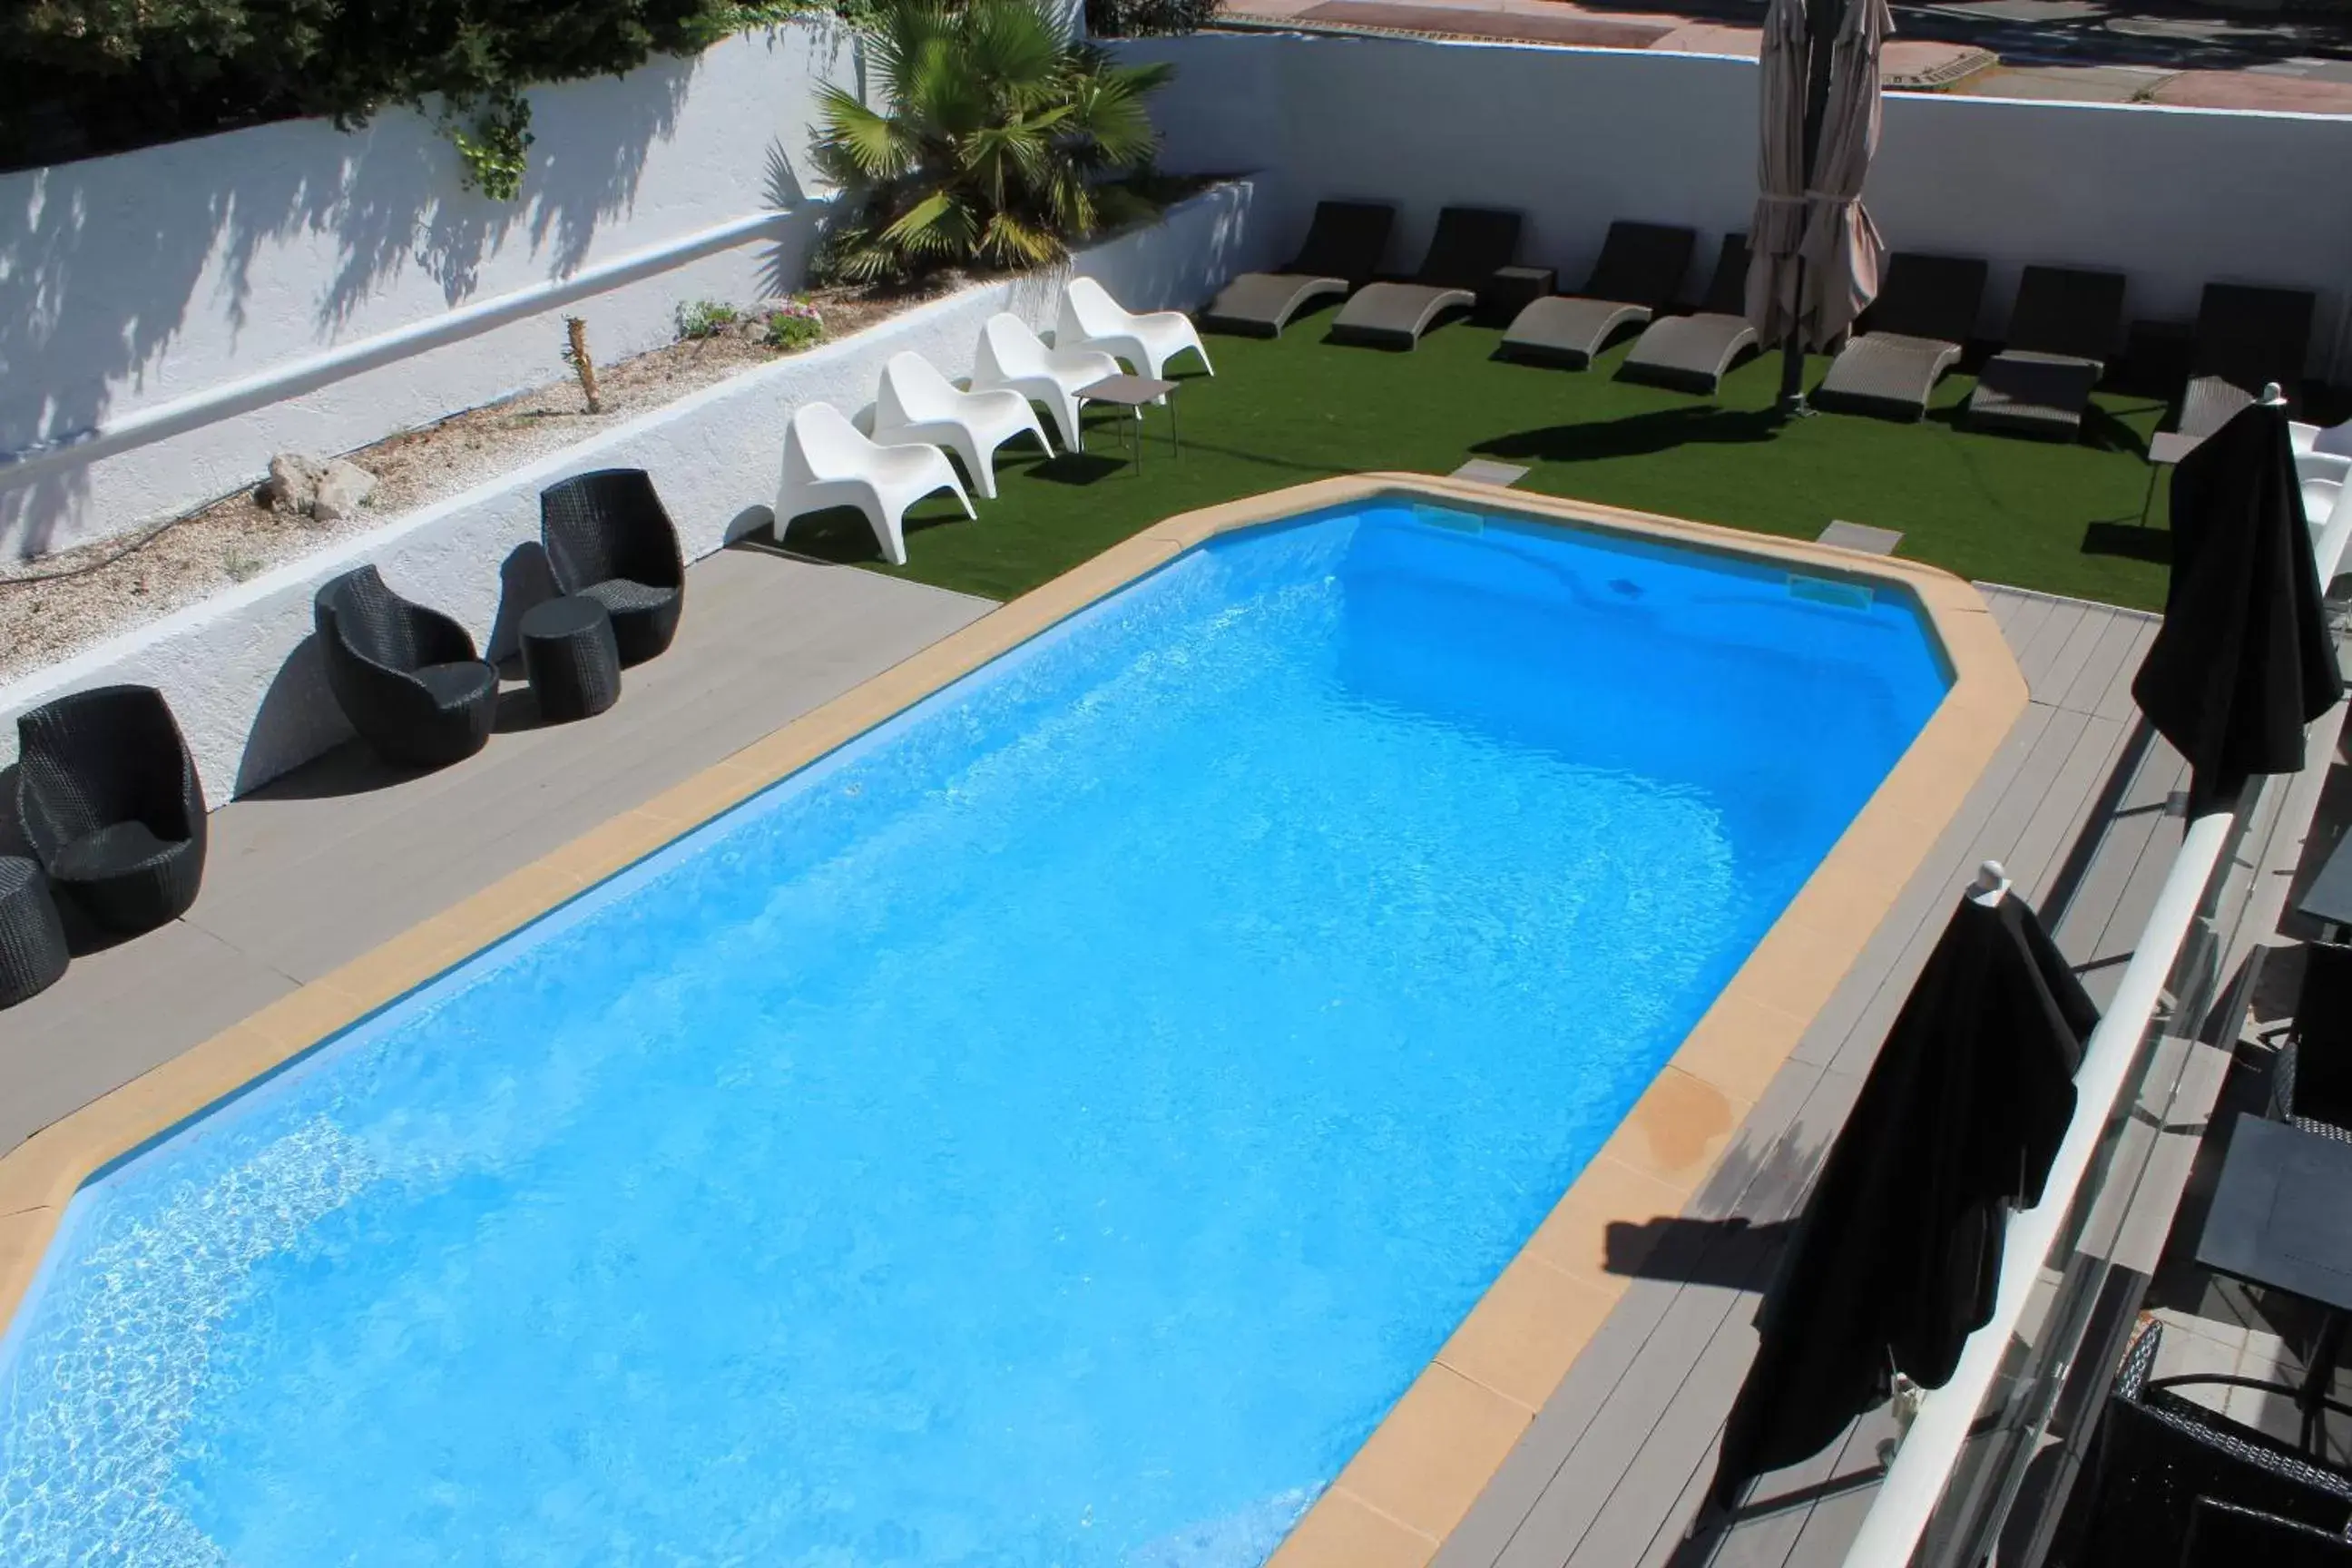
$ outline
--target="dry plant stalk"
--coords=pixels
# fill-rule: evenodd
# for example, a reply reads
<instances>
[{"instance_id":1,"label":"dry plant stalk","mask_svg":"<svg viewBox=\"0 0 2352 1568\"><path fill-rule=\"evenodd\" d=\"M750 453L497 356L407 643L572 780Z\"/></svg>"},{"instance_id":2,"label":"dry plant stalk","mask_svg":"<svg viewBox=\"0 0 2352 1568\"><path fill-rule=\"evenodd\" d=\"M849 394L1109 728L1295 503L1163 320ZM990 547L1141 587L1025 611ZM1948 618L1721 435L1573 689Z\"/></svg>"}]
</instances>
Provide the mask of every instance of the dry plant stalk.
<instances>
[{"instance_id":1,"label":"dry plant stalk","mask_svg":"<svg viewBox=\"0 0 2352 1568\"><path fill-rule=\"evenodd\" d=\"M583 392L588 414L600 414L603 410L596 385L594 365L587 345L584 318L572 316L564 319L570 342L565 356L573 368Z\"/></svg>"}]
</instances>

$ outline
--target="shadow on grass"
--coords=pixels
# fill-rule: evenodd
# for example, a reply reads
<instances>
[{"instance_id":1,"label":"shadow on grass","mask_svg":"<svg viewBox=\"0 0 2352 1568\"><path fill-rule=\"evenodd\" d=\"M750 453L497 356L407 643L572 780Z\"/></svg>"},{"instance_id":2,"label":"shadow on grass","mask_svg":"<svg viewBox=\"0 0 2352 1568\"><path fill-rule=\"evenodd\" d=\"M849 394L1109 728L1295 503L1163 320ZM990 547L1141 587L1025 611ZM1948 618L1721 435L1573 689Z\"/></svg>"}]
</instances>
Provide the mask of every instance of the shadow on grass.
<instances>
[{"instance_id":1,"label":"shadow on grass","mask_svg":"<svg viewBox=\"0 0 2352 1568\"><path fill-rule=\"evenodd\" d=\"M2054 427L2046 433L2009 430L1990 431L1967 425L1968 405L1965 401L1930 409L1924 419L1954 430L2058 446L2080 445L2096 451L2145 456L2146 441L2116 415L2093 403L2085 407L2078 429L2070 433Z\"/></svg>"},{"instance_id":2,"label":"shadow on grass","mask_svg":"<svg viewBox=\"0 0 2352 1568\"><path fill-rule=\"evenodd\" d=\"M2170 533L2168 530L2126 521L2094 521L2086 526L2082 545L2082 553L2125 558L2158 565L2169 565L2171 559Z\"/></svg>"},{"instance_id":3,"label":"shadow on grass","mask_svg":"<svg viewBox=\"0 0 2352 1568\"><path fill-rule=\"evenodd\" d=\"M1483 456L1559 462L1575 462L1654 455L1694 444L1748 444L1770 440L1781 426L1778 416L1769 410L1748 411L1697 406L1654 411L1612 421L1550 426L1501 436L1474 446L1470 450Z\"/></svg>"}]
</instances>

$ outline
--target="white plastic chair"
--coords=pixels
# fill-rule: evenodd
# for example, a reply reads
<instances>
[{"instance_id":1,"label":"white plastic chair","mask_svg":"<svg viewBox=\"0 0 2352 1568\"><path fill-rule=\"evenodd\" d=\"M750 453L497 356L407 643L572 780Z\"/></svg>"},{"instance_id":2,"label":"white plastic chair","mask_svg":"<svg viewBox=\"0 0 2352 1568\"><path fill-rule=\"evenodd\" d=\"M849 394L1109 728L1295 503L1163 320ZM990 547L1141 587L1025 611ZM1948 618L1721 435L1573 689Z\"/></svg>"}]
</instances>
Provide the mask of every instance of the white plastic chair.
<instances>
[{"instance_id":1,"label":"white plastic chair","mask_svg":"<svg viewBox=\"0 0 2352 1568\"><path fill-rule=\"evenodd\" d=\"M994 499L997 493L992 468L994 453L1003 443L1025 432L1034 436L1048 458L1054 450L1027 397L1009 389L967 392L958 388L919 354L904 351L889 358L884 368L875 412L874 439L884 444L919 443L946 447L960 456L982 499Z\"/></svg>"},{"instance_id":2,"label":"white plastic chair","mask_svg":"<svg viewBox=\"0 0 2352 1568\"><path fill-rule=\"evenodd\" d=\"M1066 451L1081 450L1078 390L1120 372L1118 363L1108 353L1093 350L1062 347L1049 348L1018 317L1002 311L983 322L971 385L975 393L1003 387L1046 406L1052 413Z\"/></svg>"},{"instance_id":3,"label":"white plastic chair","mask_svg":"<svg viewBox=\"0 0 2352 1568\"><path fill-rule=\"evenodd\" d=\"M802 405L792 416L785 434L782 479L774 512L774 538L782 545L790 521L811 511L852 505L866 513L887 561L898 566L907 563L902 516L911 504L942 489L952 491L969 517L976 514L945 453L929 445L879 445L860 433L846 417L827 403L814 402Z\"/></svg>"},{"instance_id":4,"label":"white plastic chair","mask_svg":"<svg viewBox=\"0 0 2352 1568\"><path fill-rule=\"evenodd\" d=\"M1079 276L1066 283L1055 335L1056 347L1080 347L1103 351L1134 365L1145 377L1160 378L1164 365L1188 348L1199 354L1204 368L1214 374L1194 323L1180 311L1137 313L1125 310L1095 279Z\"/></svg>"},{"instance_id":5,"label":"white plastic chair","mask_svg":"<svg viewBox=\"0 0 2352 1568\"><path fill-rule=\"evenodd\" d=\"M2290 422L2289 430L2299 478L2305 481L2324 480L2340 484L2352 476L2352 420L2329 428L2300 422Z\"/></svg>"}]
</instances>

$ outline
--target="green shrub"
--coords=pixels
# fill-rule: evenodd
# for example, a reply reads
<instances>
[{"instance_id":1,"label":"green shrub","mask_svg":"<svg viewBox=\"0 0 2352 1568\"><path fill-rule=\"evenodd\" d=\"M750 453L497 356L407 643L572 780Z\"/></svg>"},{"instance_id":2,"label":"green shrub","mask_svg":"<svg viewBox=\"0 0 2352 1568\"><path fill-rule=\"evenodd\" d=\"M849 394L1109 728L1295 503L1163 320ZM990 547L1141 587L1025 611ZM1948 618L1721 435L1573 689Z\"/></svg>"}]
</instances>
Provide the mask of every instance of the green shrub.
<instances>
[{"instance_id":1,"label":"green shrub","mask_svg":"<svg viewBox=\"0 0 2352 1568\"><path fill-rule=\"evenodd\" d=\"M719 301L706 300L678 304L675 312L677 337L682 341L698 341L716 337L740 320L740 312L733 306Z\"/></svg>"},{"instance_id":2,"label":"green shrub","mask_svg":"<svg viewBox=\"0 0 2352 1568\"><path fill-rule=\"evenodd\" d=\"M530 111L520 91L534 83L622 73L657 53L692 53L745 27L835 6L836 0L752 5L719 0L10 0L0 5L0 166L16 167L111 152L273 120L326 114L348 128L387 105L446 97L444 125L463 152L467 181L496 195L519 186Z\"/></svg>"},{"instance_id":3,"label":"green shrub","mask_svg":"<svg viewBox=\"0 0 2352 1568\"><path fill-rule=\"evenodd\" d=\"M793 296L782 306L769 313L762 339L769 347L785 353L793 353L813 346L824 339L824 328L821 315L814 304L804 296Z\"/></svg>"},{"instance_id":4,"label":"green shrub","mask_svg":"<svg viewBox=\"0 0 2352 1568\"><path fill-rule=\"evenodd\" d=\"M882 0L877 19L863 29L868 66L884 109L829 86L819 96L824 121L812 153L818 169L842 189L843 198L817 260L820 276L860 281L900 281L953 266L1033 267L1062 260L1070 242L1150 210L1141 196L1104 178L1147 165L1157 143L1144 99L1172 74L1171 67L1118 67L1099 49L1066 39L1034 0Z\"/></svg>"}]
</instances>

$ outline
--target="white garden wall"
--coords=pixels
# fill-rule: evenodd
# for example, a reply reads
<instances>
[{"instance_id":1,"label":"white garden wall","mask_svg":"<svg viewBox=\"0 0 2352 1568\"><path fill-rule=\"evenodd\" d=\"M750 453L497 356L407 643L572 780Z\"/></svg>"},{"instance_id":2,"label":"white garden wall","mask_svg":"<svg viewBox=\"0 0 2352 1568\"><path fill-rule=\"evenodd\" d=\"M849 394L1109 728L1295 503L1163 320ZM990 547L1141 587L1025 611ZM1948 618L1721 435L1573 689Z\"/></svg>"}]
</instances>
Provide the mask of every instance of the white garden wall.
<instances>
[{"instance_id":1,"label":"white garden wall","mask_svg":"<svg viewBox=\"0 0 2352 1568\"><path fill-rule=\"evenodd\" d=\"M210 800L217 805L321 752L351 733L327 689L310 637L312 595L328 578L372 560L397 591L457 616L483 645L497 649L541 585L524 565L538 536L538 491L564 473L628 465L649 469L680 530L688 560L710 553L729 539L771 525L784 423L793 406L819 398L853 411L870 402L885 358L904 349L919 353L953 376L968 374L981 321L1010 308L1044 329L1053 323L1059 282L1042 277L975 288L928 304L850 338L751 371L458 496L394 521L380 531L274 572L0 689L0 767L14 760L16 714L67 691L121 681L151 684L163 690L189 737ZM1162 223L1093 247L1075 263L1134 309L1195 307L1246 260L1255 189L1242 181L1218 187L1173 208Z\"/></svg>"},{"instance_id":2,"label":"white garden wall","mask_svg":"<svg viewBox=\"0 0 2352 1568\"><path fill-rule=\"evenodd\" d=\"M534 144L521 197L505 204L460 189L458 155L424 114L394 109L352 134L320 120L280 123L0 178L0 459L170 402L405 328L779 206L795 212L758 240L186 434L12 486L0 466L0 554L33 554L117 532L252 482L278 448L336 453L562 374L562 315L583 314L598 357L615 359L667 341L675 302L695 297L744 300L798 282L816 213L799 185L818 82L856 83L856 49L839 27L801 23L724 42L697 58L659 58L629 74L532 90Z\"/></svg>"},{"instance_id":3,"label":"white garden wall","mask_svg":"<svg viewBox=\"0 0 2352 1568\"><path fill-rule=\"evenodd\" d=\"M1612 217L1690 224L1706 237L1688 290L1703 289L1716 235L1748 226L1754 195L1758 72L1752 61L1730 58L1321 36L1201 35L1119 45L1129 58L1174 61L1180 73L1154 107L1168 141L1163 163L1172 171L1262 170L1275 249L1295 245L1315 197L1390 198L1402 206L1388 262L1402 269L1415 264L1441 205L1458 203L1520 208L1530 218L1522 259L1557 266L1570 287L1590 264ZM1885 238L1898 247L1986 257L1995 264L1981 330L1998 335L2021 265L2033 260L2116 268L2129 275L2131 315L2186 321L2209 279L2315 289L2322 300L2310 371L2338 381L2352 378L2344 306L2352 274L2352 201L2333 194L2328 172L2352 168L2352 118L1895 94L1886 100L1883 146L1865 195Z\"/></svg>"}]
</instances>

